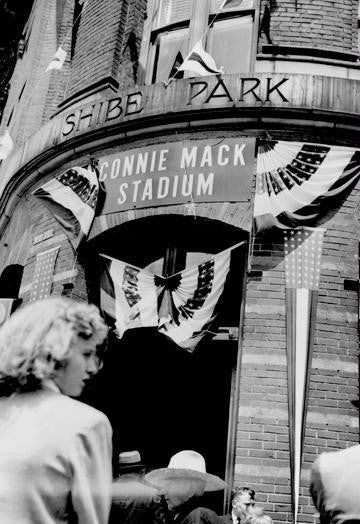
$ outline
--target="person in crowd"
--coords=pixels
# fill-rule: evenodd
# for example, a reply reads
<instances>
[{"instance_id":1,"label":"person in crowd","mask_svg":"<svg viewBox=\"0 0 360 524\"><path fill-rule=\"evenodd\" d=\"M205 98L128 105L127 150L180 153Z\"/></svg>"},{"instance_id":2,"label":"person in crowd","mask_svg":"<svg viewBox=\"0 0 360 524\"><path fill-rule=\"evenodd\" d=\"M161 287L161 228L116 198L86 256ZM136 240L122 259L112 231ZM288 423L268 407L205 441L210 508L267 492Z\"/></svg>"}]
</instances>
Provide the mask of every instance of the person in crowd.
<instances>
[{"instance_id":1,"label":"person in crowd","mask_svg":"<svg viewBox=\"0 0 360 524\"><path fill-rule=\"evenodd\" d=\"M192 450L183 450L172 456L167 468L162 468L151 471L145 475L145 479L158 488L159 488L166 501L169 512L167 518L168 523L173 522L177 524L220 524L220 518L215 512L208 508L202 507L200 498L206 492L223 490L226 486L225 482L217 476L207 473L205 459L200 453Z\"/></svg>"},{"instance_id":2,"label":"person in crowd","mask_svg":"<svg viewBox=\"0 0 360 524\"><path fill-rule=\"evenodd\" d=\"M360 468L360 446L359 444L343 450L323 453L317 458L313 464L311 471L310 491L315 505L320 515L320 524L340 524L350 521L360 523L360 495L359 490Z\"/></svg>"},{"instance_id":3,"label":"person in crowd","mask_svg":"<svg viewBox=\"0 0 360 524\"><path fill-rule=\"evenodd\" d=\"M254 517L258 516L257 510L255 508L255 491L248 487L237 487L232 490L231 497L231 513L222 517L223 522L229 524L249 524Z\"/></svg>"},{"instance_id":4,"label":"person in crowd","mask_svg":"<svg viewBox=\"0 0 360 524\"><path fill-rule=\"evenodd\" d=\"M117 477L113 484L112 493L112 501L113 503L110 516L110 524L164 524L166 521L166 513L167 509L163 499L160 494L158 489L146 482L144 478L146 467L141 458L140 452L138 450L121 452L118 457L117 472Z\"/></svg>"},{"instance_id":5,"label":"person in crowd","mask_svg":"<svg viewBox=\"0 0 360 524\"><path fill-rule=\"evenodd\" d=\"M5 524L47 524L52 523L107 524L110 509L112 473L111 458L111 426L105 415L91 407L71 397L78 397L89 379L96 373L99 367L98 346L103 343L107 335L107 328L96 306L78 302L62 297L51 297L27 305L15 312L0 330L0 522Z\"/></svg>"}]
</instances>

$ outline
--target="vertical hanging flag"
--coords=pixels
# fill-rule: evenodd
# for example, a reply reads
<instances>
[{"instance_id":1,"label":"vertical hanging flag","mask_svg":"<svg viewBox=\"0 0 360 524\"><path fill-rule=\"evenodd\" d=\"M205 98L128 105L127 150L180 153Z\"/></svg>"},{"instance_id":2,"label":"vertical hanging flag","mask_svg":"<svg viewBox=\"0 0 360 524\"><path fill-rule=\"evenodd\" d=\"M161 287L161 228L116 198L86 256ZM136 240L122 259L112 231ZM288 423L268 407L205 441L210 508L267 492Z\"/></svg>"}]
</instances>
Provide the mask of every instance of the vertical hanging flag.
<instances>
[{"instance_id":1,"label":"vertical hanging flag","mask_svg":"<svg viewBox=\"0 0 360 524\"><path fill-rule=\"evenodd\" d=\"M0 137L0 160L6 159L9 155L11 152L13 148L13 142L11 138L10 134L8 130L6 130L4 134Z\"/></svg>"},{"instance_id":2,"label":"vertical hanging flag","mask_svg":"<svg viewBox=\"0 0 360 524\"><path fill-rule=\"evenodd\" d=\"M99 185L96 171L89 166L88 168L74 167L52 179L33 192L34 196L40 198L65 231L75 250L80 243L89 233L95 214L99 190Z\"/></svg>"},{"instance_id":3,"label":"vertical hanging flag","mask_svg":"<svg viewBox=\"0 0 360 524\"><path fill-rule=\"evenodd\" d=\"M215 62L211 55L206 52L203 48L202 44L200 39L195 45L191 51L187 56L184 61L179 67L178 71L191 71L201 76L204 76L214 74L219 74L223 73L223 69L217 67Z\"/></svg>"},{"instance_id":4,"label":"vertical hanging flag","mask_svg":"<svg viewBox=\"0 0 360 524\"><path fill-rule=\"evenodd\" d=\"M64 63L67 55L67 52L60 46L57 50L52 59L48 65L45 71L46 72L52 70L58 70L62 69Z\"/></svg>"},{"instance_id":5,"label":"vertical hanging flag","mask_svg":"<svg viewBox=\"0 0 360 524\"><path fill-rule=\"evenodd\" d=\"M293 517L295 524L297 520L302 454L305 429L310 371L311 367L313 340L316 318L317 303L320 275L320 268L323 238L325 230L320 228L300 228L295 230L288 230L284 232L286 290L286 325L287 343L288 377L289 427L291 477L293 512Z\"/></svg>"},{"instance_id":6,"label":"vertical hanging flag","mask_svg":"<svg viewBox=\"0 0 360 524\"><path fill-rule=\"evenodd\" d=\"M102 267L100 286L100 296L101 308L115 323L119 337L121 338L126 330L139 327L149 327L158 325L158 312L157 302L158 290L155 281L161 278L144 270L105 255L100 255L103 268Z\"/></svg>"},{"instance_id":7,"label":"vertical hanging flag","mask_svg":"<svg viewBox=\"0 0 360 524\"><path fill-rule=\"evenodd\" d=\"M56 260L60 246L58 246L36 255L35 267L32 285L32 289L30 298L30 302L47 297L50 295L53 279L53 274Z\"/></svg>"}]
</instances>

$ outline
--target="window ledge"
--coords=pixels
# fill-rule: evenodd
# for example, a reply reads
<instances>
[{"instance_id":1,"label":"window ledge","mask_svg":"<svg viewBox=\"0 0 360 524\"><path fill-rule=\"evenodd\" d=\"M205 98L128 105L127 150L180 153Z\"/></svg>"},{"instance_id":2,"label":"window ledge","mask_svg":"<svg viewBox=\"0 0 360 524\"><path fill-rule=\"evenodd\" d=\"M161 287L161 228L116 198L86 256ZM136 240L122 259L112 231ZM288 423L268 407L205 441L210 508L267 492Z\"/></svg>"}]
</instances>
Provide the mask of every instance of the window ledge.
<instances>
[{"instance_id":1,"label":"window ledge","mask_svg":"<svg viewBox=\"0 0 360 524\"><path fill-rule=\"evenodd\" d=\"M338 61L359 65L359 56L357 53L349 52L342 52L332 49L315 48L303 46L294 46L276 45L264 44L262 47L262 52L260 56L270 55L275 59L288 59L291 57L292 61L296 57L304 59L307 57L314 59L327 60L334 62L340 62Z\"/></svg>"},{"instance_id":2,"label":"window ledge","mask_svg":"<svg viewBox=\"0 0 360 524\"><path fill-rule=\"evenodd\" d=\"M320 64L346 68L349 69L360 70L360 62L356 63L352 61L348 61L335 59L330 59L313 57L306 55L300 55L290 54L286 56L277 54L275 55L266 54L262 53L258 53L256 57L257 61L276 61L299 62Z\"/></svg>"}]
</instances>

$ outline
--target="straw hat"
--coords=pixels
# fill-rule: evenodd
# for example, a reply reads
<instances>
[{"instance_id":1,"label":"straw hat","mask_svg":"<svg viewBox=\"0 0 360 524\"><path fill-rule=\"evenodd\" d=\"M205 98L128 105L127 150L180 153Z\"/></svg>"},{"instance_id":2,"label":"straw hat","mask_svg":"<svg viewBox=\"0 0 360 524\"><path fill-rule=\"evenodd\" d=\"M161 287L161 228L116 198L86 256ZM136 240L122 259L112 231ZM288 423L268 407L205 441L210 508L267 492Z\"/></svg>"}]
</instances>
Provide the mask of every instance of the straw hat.
<instances>
[{"instance_id":1,"label":"straw hat","mask_svg":"<svg viewBox=\"0 0 360 524\"><path fill-rule=\"evenodd\" d=\"M139 451L135 450L133 451L126 451L119 453L118 458L118 468L121 469L126 469L139 468L144 467Z\"/></svg>"},{"instance_id":2,"label":"straw hat","mask_svg":"<svg viewBox=\"0 0 360 524\"><path fill-rule=\"evenodd\" d=\"M157 487L161 487L166 486L167 481L170 479L180 478L199 479L205 481L205 491L215 491L222 490L226 487L226 483L219 477L206 472L206 466L204 457L198 452L190 450L183 450L172 456L167 468L162 468L154 470L146 474L145 479Z\"/></svg>"}]
</instances>

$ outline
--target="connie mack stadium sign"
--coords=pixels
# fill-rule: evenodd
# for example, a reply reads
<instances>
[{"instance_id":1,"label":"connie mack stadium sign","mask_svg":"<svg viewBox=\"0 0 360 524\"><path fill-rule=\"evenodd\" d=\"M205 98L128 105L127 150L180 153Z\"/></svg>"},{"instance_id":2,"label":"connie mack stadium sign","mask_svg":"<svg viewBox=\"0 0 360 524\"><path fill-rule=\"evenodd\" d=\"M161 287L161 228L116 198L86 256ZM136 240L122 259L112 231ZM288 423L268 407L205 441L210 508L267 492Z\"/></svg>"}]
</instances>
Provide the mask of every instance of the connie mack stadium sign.
<instances>
[{"instance_id":1,"label":"connie mack stadium sign","mask_svg":"<svg viewBox=\"0 0 360 524\"><path fill-rule=\"evenodd\" d=\"M251 199L252 181L255 164L255 138L218 138L193 141L171 142L119 152L99 158L100 181L105 185L106 194L102 214L107 214L132 209L192 202L208 202L247 201Z\"/></svg>"}]
</instances>

